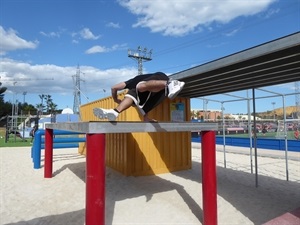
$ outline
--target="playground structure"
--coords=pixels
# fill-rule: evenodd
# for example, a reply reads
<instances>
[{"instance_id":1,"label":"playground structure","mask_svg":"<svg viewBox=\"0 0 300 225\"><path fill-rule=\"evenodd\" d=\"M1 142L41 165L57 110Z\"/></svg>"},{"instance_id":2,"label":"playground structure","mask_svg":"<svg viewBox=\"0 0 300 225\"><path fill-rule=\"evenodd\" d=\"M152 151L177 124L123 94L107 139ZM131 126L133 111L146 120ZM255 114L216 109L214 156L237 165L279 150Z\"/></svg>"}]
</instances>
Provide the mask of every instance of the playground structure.
<instances>
[{"instance_id":1,"label":"playground structure","mask_svg":"<svg viewBox=\"0 0 300 225\"><path fill-rule=\"evenodd\" d=\"M8 142L9 138L9 134L14 134L14 140L16 141L17 136L18 137L24 140L30 137L30 132L35 123L38 119L36 116L15 115L14 115L12 116L7 116L6 119L6 129L5 142Z\"/></svg>"},{"instance_id":2,"label":"playground structure","mask_svg":"<svg viewBox=\"0 0 300 225\"><path fill-rule=\"evenodd\" d=\"M22 139L26 142L25 138L30 138L30 132L33 128L37 124L39 129L45 129L45 124L47 123L60 122L78 122L79 120L79 115L75 114L74 115L72 110L68 108L67 108L63 110L61 114L38 115L20 115L16 114L11 116L7 116L6 119L6 129L5 142L7 143L9 139L9 135L12 134L14 135L14 141L16 142L17 137Z\"/></svg>"},{"instance_id":3,"label":"playground structure","mask_svg":"<svg viewBox=\"0 0 300 225\"><path fill-rule=\"evenodd\" d=\"M83 137L79 137L82 133L68 131L54 130L53 132L55 136L53 143L54 143L53 148L75 148L79 146L78 142L85 142L87 138ZM40 129L35 132L34 140L33 145L31 149L31 153L33 161L34 169L38 169L41 168L41 152L45 147L45 137L44 139L45 134L45 130ZM58 136L62 136L60 138L56 137Z\"/></svg>"},{"instance_id":4,"label":"playground structure","mask_svg":"<svg viewBox=\"0 0 300 225\"><path fill-rule=\"evenodd\" d=\"M106 165L105 161L106 143L106 134L115 133L156 132L163 133L161 132L197 131L201 131L202 137L202 172L203 206L203 225L217 225L217 215L216 160L215 132L217 129L217 124L213 123L207 123L173 122L152 123L136 122L80 122L78 123L68 123L46 124L45 139L45 155L44 178L51 178L53 173L53 130L64 130L86 134L86 144L87 148L86 155L86 214L85 225L105 225L105 197Z\"/></svg>"}]
</instances>

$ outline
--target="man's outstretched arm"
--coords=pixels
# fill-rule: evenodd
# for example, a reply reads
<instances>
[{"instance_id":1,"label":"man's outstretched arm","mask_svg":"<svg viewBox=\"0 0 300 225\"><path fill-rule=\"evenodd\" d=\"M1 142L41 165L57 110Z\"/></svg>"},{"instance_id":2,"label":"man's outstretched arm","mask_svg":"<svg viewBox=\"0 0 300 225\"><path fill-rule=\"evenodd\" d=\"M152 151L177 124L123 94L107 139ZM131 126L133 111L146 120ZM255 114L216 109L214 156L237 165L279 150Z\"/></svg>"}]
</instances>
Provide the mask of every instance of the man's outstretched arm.
<instances>
[{"instance_id":1,"label":"man's outstretched arm","mask_svg":"<svg viewBox=\"0 0 300 225\"><path fill-rule=\"evenodd\" d=\"M119 104L121 101L122 100L118 99L118 91L119 91L124 89L126 85L125 82L121 82L111 87L111 94L114 101L115 102Z\"/></svg>"}]
</instances>

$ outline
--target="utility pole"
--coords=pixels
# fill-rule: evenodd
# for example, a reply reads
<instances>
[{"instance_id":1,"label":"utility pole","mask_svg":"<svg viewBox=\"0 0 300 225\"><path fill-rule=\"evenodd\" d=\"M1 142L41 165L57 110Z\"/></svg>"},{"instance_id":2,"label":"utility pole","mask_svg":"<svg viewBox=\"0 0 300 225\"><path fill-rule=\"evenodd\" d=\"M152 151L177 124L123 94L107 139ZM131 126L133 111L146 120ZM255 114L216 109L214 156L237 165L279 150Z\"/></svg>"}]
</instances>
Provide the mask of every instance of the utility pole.
<instances>
[{"instance_id":1,"label":"utility pole","mask_svg":"<svg viewBox=\"0 0 300 225\"><path fill-rule=\"evenodd\" d=\"M152 48L148 53L147 48L142 49L139 45L137 50L128 50L128 57L132 58L138 62L138 75L144 74L143 73L143 62L146 61L150 61L152 60L151 55L152 57Z\"/></svg>"},{"instance_id":2,"label":"utility pole","mask_svg":"<svg viewBox=\"0 0 300 225\"><path fill-rule=\"evenodd\" d=\"M18 109L18 103L16 99L16 91L14 90L13 95L12 110L12 114L11 129L12 130L16 131L17 129L17 125ZM16 81L12 84L14 85L14 89L15 89L15 86L17 82Z\"/></svg>"},{"instance_id":3,"label":"utility pole","mask_svg":"<svg viewBox=\"0 0 300 225\"><path fill-rule=\"evenodd\" d=\"M81 80L80 75L81 72L78 64L76 74L72 76L74 85L74 95L73 112L75 114L79 114L79 108L81 104L81 93L80 84Z\"/></svg>"},{"instance_id":4,"label":"utility pole","mask_svg":"<svg viewBox=\"0 0 300 225\"><path fill-rule=\"evenodd\" d=\"M25 97L27 93L25 90L23 93L23 106L25 103Z\"/></svg>"}]
</instances>

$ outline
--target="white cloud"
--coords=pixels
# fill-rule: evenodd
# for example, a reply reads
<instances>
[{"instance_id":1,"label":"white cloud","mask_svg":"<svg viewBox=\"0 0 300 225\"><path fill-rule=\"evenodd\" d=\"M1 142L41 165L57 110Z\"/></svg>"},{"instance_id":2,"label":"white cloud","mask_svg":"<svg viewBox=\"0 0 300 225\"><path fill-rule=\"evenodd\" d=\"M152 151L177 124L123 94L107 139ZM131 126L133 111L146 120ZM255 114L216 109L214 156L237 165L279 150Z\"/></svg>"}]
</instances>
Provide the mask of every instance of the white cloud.
<instances>
[{"instance_id":1,"label":"white cloud","mask_svg":"<svg viewBox=\"0 0 300 225\"><path fill-rule=\"evenodd\" d=\"M42 31L40 31L40 34L46 37L54 38L55 37L60 37L60 32L51 32L47 33Z\"/></svg>"},{"instance_id":2,"label":"white cloud","mask_svg":"<svg viewBox=\"0 0 300 225\"><path fill-rule=\"evenodd\" d=\"M80 31L80 35L83 39L92 40L96 40L100 38L101 37L100 35L96 36L91 32L89 28L85 28Z\"/></svg>"},{"instance_id":3,"label":"white cloud","mask_svg":"<svg viewBox=\"0 0 300 225\"><path fill-rule=\"evenodd\" d=\"M51 93L64 94L68 92L72 93L73 89L72 76L76 74L77 67L63 67L51 64L32 64L7 58L3 58L0 62L0 67L3 69L0 72L0 80L7 88L14 86L13 84L16 80L15 86L21 90L23 86L28 92L37 93ZM80 66L80 69L83 74L81 79L85 80L85 85L89 85L89 92L96 92L99 88L99 83L105 80L109 86L109 87L115 83L132 77L137 74L136 68L126 68L114 69L100 70L97 68L89 66ZM87 80L83 77L89 78ZM102 88L108 88L103 86Z\"/></svg>"},{"instance_id":4,"label":"white cloud","mask_svg":"<svg viewBox=\"0 0 300 225\"><path fill-rule=\"evenodd\" d=\"M120 44L116 44L112 46L111 49L113 51L119 50L123 50L128 49L128 48L127 44L122 44L118 45Z\"/></svg>"},{"instance_id":5,"label":"white cloud","mask_svg":"<svg viewBox=\"0 0 300 225\"><path fill-rule=\"evenodd\" d=\"M92 47L85 51L86 54L90 54L103 53L110 52L114 51L127 49L127 45L126 44L122 44L120 45L116 44L116 45L111 46L113 47L108 48L104 46L97 45Z\"/></svg>"},{"instance_id":6,"label":"white cloud","mask_svg":"<svg viewBox=\"0 0 300 225\"><path fill-rule=\"evenodd\" d=\"M108 22L110 23L106 24L107 27L117 28L121 28L120 27L119 23Z\"/></svg>"},{"instance_id":7,"label":"white cloud","mask_svg":"<svg viewBox=\"0 0 300 225\"><path fill-rule=\"evenodd\" d=\"M87 54L91 54L100 53L108 52L109 50L109 49L103 46L95 45L97 46L94 46L84 52Z\"/></svg>"},{"instance_id":8,"label":"white cloud","mask_svg":"<svg viewBox=\"0 0 300 225\"><path fill-rule=\"evenodd\" d=\"M53 97L54 103L59 104L59 108L63 108L66 105L73 105L73 100L74 86L72 77L76 74L77 68L76 66L72 67L63 67L50 64L36 64L34 65L26 62L18 61L7 58L3 58L0 62L0 68L3 68L0 72L0 80L4 86L8 88L5 95L9 98L14 93L21 97L23 92L27 92L27 96L36 96L39 94L49 94ZM81 73L82 88L82 92L91 100L95 100L103 97L103 90L110 90L111 86L117 83L131 78L136 75L137 71L136 67L113 69L101 70L97 68L89 66L80 66ZM62 102L62 96L69 96L69 102ZM33 100L26 98L27 102L34 105L40 102L32 102ZM111 95L108 91L107 95Z\"/></svg>"},{"instance_id":9,"label":"white cloud","mask_svg":"<svg viewBox=\"0 0 300 225\"><path fill-rule=\"evenodd\" d=\"M150 1L126 0L119 0L119 3L130 10L130 12L138 16L138 20L132 27L145 27L150 28L152 32L160 32L164 35L173 36L181 36L200 29L202 26L206 26L214 22L221 23L226 23L240 16L248 16L256 14L263 11L272 3L277 0L259 0L255 1L251 0L218 0L220 1L205 0L197 1L199 0L171 1L152 0Z\"/></svg>"},{"instance_id":10,"label":"white cloud","mask_svg":"<svg viewBox=\"0 0 300 225\"><path fill-rule=\"evenodd\" d=\"M231 30L231 31L226 33L225 36L229 36L227 37L233 36L240 30L238 29L233 29L235 30Z\"/></svg>"},{"instance_id":11,"label":"white cloud","mask_svg":"<svg viewBox=\"0 0 300 225\"><path fill-rule=\"evenodd\" d=\"M35 49L38 45L38 41L33 41L35 42L25 40L18 36L18 32L12 29L5 30L1 25L0 28L0 34L1 40L0 51L0 55L5 55L7 51L12 51L20 49Z\"/></svg>"},{"instance_id":12,"label":"white cloud","mask_svg":"<svg viewBox=\"0 0 300 225\"><path fill-rule=\"evenodd\" d=\"M77 40L73 39L72 42L74 44L78 44L80 42Z\"/></svg>"},{"instance_id":13,"label":"white cloud","mask_svg":"<svg viewBox=\"0 0 300 225\"><path fill-rule=\"evenodd\" d=\"M265 18L269 18L273 15L279 13L280 9L276 8L277 9L269 9L265 14Z\"/></svg>"}]
</instances>

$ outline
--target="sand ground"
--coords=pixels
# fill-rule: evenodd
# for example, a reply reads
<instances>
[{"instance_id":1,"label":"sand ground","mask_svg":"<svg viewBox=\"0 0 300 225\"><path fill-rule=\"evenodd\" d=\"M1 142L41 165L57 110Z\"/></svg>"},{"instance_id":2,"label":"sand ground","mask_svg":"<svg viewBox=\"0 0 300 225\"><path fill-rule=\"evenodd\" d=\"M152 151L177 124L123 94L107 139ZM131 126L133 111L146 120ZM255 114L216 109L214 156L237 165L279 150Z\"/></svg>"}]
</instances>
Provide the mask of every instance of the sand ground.
<instances>
[{"instance_id":1,"label":"sand ground","mask_svg":"<svg viewBox=\"0 0 300 225\"><path fill-rule=\"evenodd\" d=\"M53 179L43 179L43 169L33 169L33 165L30 155L30 147L23 148L0 148L0 157L1 181L0 186L1 201L0 210L0 225L83 225L85 218L85 158L77 153L77 149L55 149L54 154ZM258 177L255 176L255 158L250 156L249 149L226 146L226 153L224 158L223 146L217 146L218 206L218 223L232 225L262 224L286 212L300 207L300 153L288 152L288 169L286 165L285 152L258 149ZM139 224L152 225L174 225L178 224L191 225L202 224L202 197L200 144L192 144L192 155L193 165L191 170L181 171L153 176L137 177L126 177L107 167L106 206L106 225L135 225ZM287 170L290 181L286 181ZM226 168L224 168L224 159L226 159Z\"/></svg>"}]
</instances>

